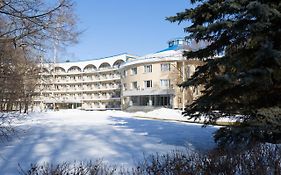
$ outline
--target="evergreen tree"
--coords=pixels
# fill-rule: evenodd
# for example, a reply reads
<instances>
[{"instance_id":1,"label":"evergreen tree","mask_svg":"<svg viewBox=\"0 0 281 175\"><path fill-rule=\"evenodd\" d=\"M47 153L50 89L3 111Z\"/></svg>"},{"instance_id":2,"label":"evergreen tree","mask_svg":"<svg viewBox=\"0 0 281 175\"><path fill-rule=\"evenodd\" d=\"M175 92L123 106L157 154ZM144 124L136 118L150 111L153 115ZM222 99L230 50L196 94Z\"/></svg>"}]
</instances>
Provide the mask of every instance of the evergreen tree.
<instances>
[{"instance_id":1,"label":"evergreen tree","mask_svg":"<svg viewBox=\"0 0 281 175\"><path fill-rule=\"evenodd\" d=\"M203 95L187 108L184 114L193 118L203 115L207 116L206 124L211 124L221 117L240 116L243 120L242 124L222 128L218 130L215 136L216 141L222 145L237 145L233 143L252 143L253 141L277 143L281 143L281 1L271 0L190 0L196 6L169 18L168 21L181 23L189 20L192 23L184 29L187 34L186 39L204 40L210 43L207 47L199 50L184 53L187 59L192 59L197 58L206 62L205 64L197 69L194 75L187 81L180 85L184 87L191 86L204 86ZM221 56L217 56L219 52Z\"/></svg>"}]
</instances>

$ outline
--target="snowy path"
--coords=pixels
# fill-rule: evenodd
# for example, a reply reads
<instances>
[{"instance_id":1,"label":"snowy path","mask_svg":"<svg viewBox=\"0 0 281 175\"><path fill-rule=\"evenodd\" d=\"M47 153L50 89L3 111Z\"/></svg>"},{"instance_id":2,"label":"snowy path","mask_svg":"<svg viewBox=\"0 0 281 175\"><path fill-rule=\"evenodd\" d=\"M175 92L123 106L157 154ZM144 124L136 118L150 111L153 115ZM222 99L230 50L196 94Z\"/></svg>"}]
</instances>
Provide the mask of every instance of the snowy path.
<instances>
[{"instance_id":1,"label":"snowy path","mask_svg":"<svg viewBox=\"0 0 281 175\"><path fill-rule=\"evenodd\" d=\"M102 158L106 163L122 165L129 167L131 166L145 155L157 152L162 153L177 149L202 150L206 150L211 148L215 145L212 139L212 134L217 128L213 127L201 128L200 125L175 122L141 119L133 118L127 113L119 111L105 111L101 112L93 111L87 111L69 110L65 111L40 113L35 113L26 119L16 123L17 129L19 130L18 137L10 141L1 144L0 157L0 174L17 174L18 163L25 169L32 163L40 162L38 163L48 162L57 163L65 161L84 160L93 160Z\"/></svg>"}]
</instances>

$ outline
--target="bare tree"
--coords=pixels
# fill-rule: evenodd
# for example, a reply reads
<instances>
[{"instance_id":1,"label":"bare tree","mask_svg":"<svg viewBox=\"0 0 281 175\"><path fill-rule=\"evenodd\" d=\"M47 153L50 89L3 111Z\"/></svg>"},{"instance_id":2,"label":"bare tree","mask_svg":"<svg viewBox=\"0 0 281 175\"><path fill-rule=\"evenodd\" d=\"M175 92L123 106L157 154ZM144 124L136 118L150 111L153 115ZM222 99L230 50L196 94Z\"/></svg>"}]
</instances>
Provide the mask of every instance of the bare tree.
<instances>
[{"instance_id":1,"label":"bare tree","mask_svg":"<svg viewBox=\"0 0 281 175\"><path fill-rule=\"evenodd\" d=\"M0 0L0 41L4 41L9 40L17 47L24 45L30 47L38 49L47 48L54 40L59 41L64 44L75 42L78 34L76 27L76 17L73 12L73 2L70 0L59 0L55 1L35 0L23 0L19 1L9 0Z\"/></svg>"},{"instance_id":2,"label":"bare tree","mask_svg":"<svg viewBox=\"0 0 281 175\"><path fill-rule=\"evenodd\" d=\"M38 0L21 0L17 1L13 0L0 0L0 44L1 48L0 59L0 78L1 82L0 89L0 111L6 110L7 111L19 108L22 110L23 106L26 113L37 82L38 74L37 59L45 53L49 49L53 47L53 43L63 45L74 43L77 41L78 32L76 28L76 17L73 11L74 3L70 0L56 0L52 1Z\"/></svg>"},{"instance_id":3,"label":"bare tree","mask_svg":"<svg viewBox=\"0 0 281 175\"><path fill-rule=\"evenodd\" d=\"M77 41L78 32L76 28L76 17L73 11L74 3L70 0L54 0L50 1L42 0L0 0L0 140L9 136L13 131L13 127L11 127L11 117L19 117L10 111L28 112L35 89L36 85L38 84L39 72L38 59L42 57L54 44L63 46L74 43Z\"/></svg>"},{"instance_id":4,"label":"bare tree","mask_svg":"<svg viewBox=\"0 0 281 175\"><path fill-rule=\"evenodd\" d=\"M4 43L6 44L0 44L0 73L1 71L0 78L1 83L0 86L0 111L10 111L19 109L21 111L23 105L24 112L27 112L29 104L38 80L38 76L39 68L36 63L31 54L27 54L31 52L25 50L21 48L15 48L10 44Z\"/></svg>"}]
</instances>

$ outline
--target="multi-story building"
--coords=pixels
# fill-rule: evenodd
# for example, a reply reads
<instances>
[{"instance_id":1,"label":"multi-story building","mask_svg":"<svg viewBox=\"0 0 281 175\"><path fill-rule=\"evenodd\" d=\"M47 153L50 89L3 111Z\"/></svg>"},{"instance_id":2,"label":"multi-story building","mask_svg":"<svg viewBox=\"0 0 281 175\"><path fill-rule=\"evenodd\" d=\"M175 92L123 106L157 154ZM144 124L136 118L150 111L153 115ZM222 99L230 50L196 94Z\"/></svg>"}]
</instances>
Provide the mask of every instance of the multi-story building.
<instances>
[{"instance_id":1,"label":"multi-story building","mask_svg":"<svg viewBox=\"0 0 281 175\"><path fill-rule=\"evenodd\" d=\"M96 60L86 61L44 64L42 66L41 80L37 89L37 94L38 94L34 100L36 106L51 108L57 107L60 108L76 108L97 110L112 109L120 109L120 103L121 99L120 97L121 91L120 86L121 78L119 72L119 68L122 63L135 58L135 56L126 54L121 54L119 55L113 56Z\"/></svg>"},{"instance_id":2,"label":"multi-story building","mask_svg":"<svg viewBox=\"0 0 281 175\"><path fill-rule=\"evenodd\" d=\"M33 100L36 106L52 108L56 107L63 108L79 108L87 110L126 109L136 107L152 107L163 106L171 108L182 108L200 95L200 91L196 88L192 87L187 89L179 88L178 85L187 79L194 73L197 66L203 63L197 60L186 60L183 56L183 52L191 50L184 39L175 39L168 42L169 46L168 48L158 52L140 57L124 54L103 58L97 60L74 62L43 64L42 67L41 81L37 89L38 96Z\"/></svg>"},{"instance_id":3,"label":"multi-story building","mask_svg":"<svg viewBox=\"0 0 281 175\"><path fill-rule=\"evenodd\" d=\"M189 78L194 73L197 66L202 65L202 62L195 59L193 60L188 60L182 56L184 51L189 51L190 49L186 41L180 38L179 39L175 39L168 42L169 46L168 48L158 52L140 57L126 62L121 65L120 69L122 73L121 81L122 85L122 90L121 101L122 109L126 109L132 107L140 107L139 110L145 106L150 107L163 106L173 108L183 108L200 95L199 88L192 87L185 89L179 87L178 85Z\"/></svg>"}]
</instances>

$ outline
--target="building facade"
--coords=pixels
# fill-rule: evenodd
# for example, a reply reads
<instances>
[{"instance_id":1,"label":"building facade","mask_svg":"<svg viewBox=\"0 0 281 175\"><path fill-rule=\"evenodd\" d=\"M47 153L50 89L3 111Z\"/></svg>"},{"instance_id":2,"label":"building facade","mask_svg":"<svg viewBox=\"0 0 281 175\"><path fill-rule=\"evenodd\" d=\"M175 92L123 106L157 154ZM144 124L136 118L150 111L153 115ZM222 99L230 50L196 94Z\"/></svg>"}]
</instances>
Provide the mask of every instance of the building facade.
<instances>
[{"instance_id":1,"label":"building facade","mask_svg":"<svg viewBox=\"0 0 281 175\"><path fill-rule=\"evenodd\" d=\"M168 42L169 46L168 48L158 52L140 57L127 54L122 54L96 60L87 61L45 64L41 65L42 68L41 79L36 91L37 95L34 100L34 105L42 108L78 108L86 110L96 110L119 109L126 110L131 108L156 107L165 107L181 109L186 105L190 103L200 95L199 88L191 87L187 89L178 88L178 84L186 80L194 73L197 66L202 65L202 62L195 60L187 60L182 56L184 51L190 50L186 42L182 39L175 39Z\"/></svg>"},{"instance_id":2,"label":"building facade","mask_svg":"<svg viewBox=\"0 0 281 175\"><path fill-rule=\"evenodd\" d=\"M196 67L202 65L202 62L195 59L193 60L187 60L183 56L183 52L190 50L186 41L182 39L175 39L168 42L169 46L167 49L128 61L121 65L120 69L122 73L121 78L122 89L121 100L122 109L128 109L132 108L141 109L145 107L161 107L161 106L178 109L182 109L189 104L200 95L200 91L198 87L192 87L185 89L179 87L178 85L190 78L195 71Z\"/></svg>"},{"instance_id":3,"label":"building facade","mask_svg":"<svg viewBox=\"0 0 281 175\"><path fill-rule=\"evenodd\" d=\"M91 109L92 110L120 109L121 98L120 97L121 91L120 87L121 79L119 71L120 65L129 60L135 58L135 56L126 54L117 55L96 60L76 62L43 64L42 67L41 79L36 91L37 95L34 100L35 106L39 106L41 108L79 108L87 110Z\"/></svg>"}]
</instances>

